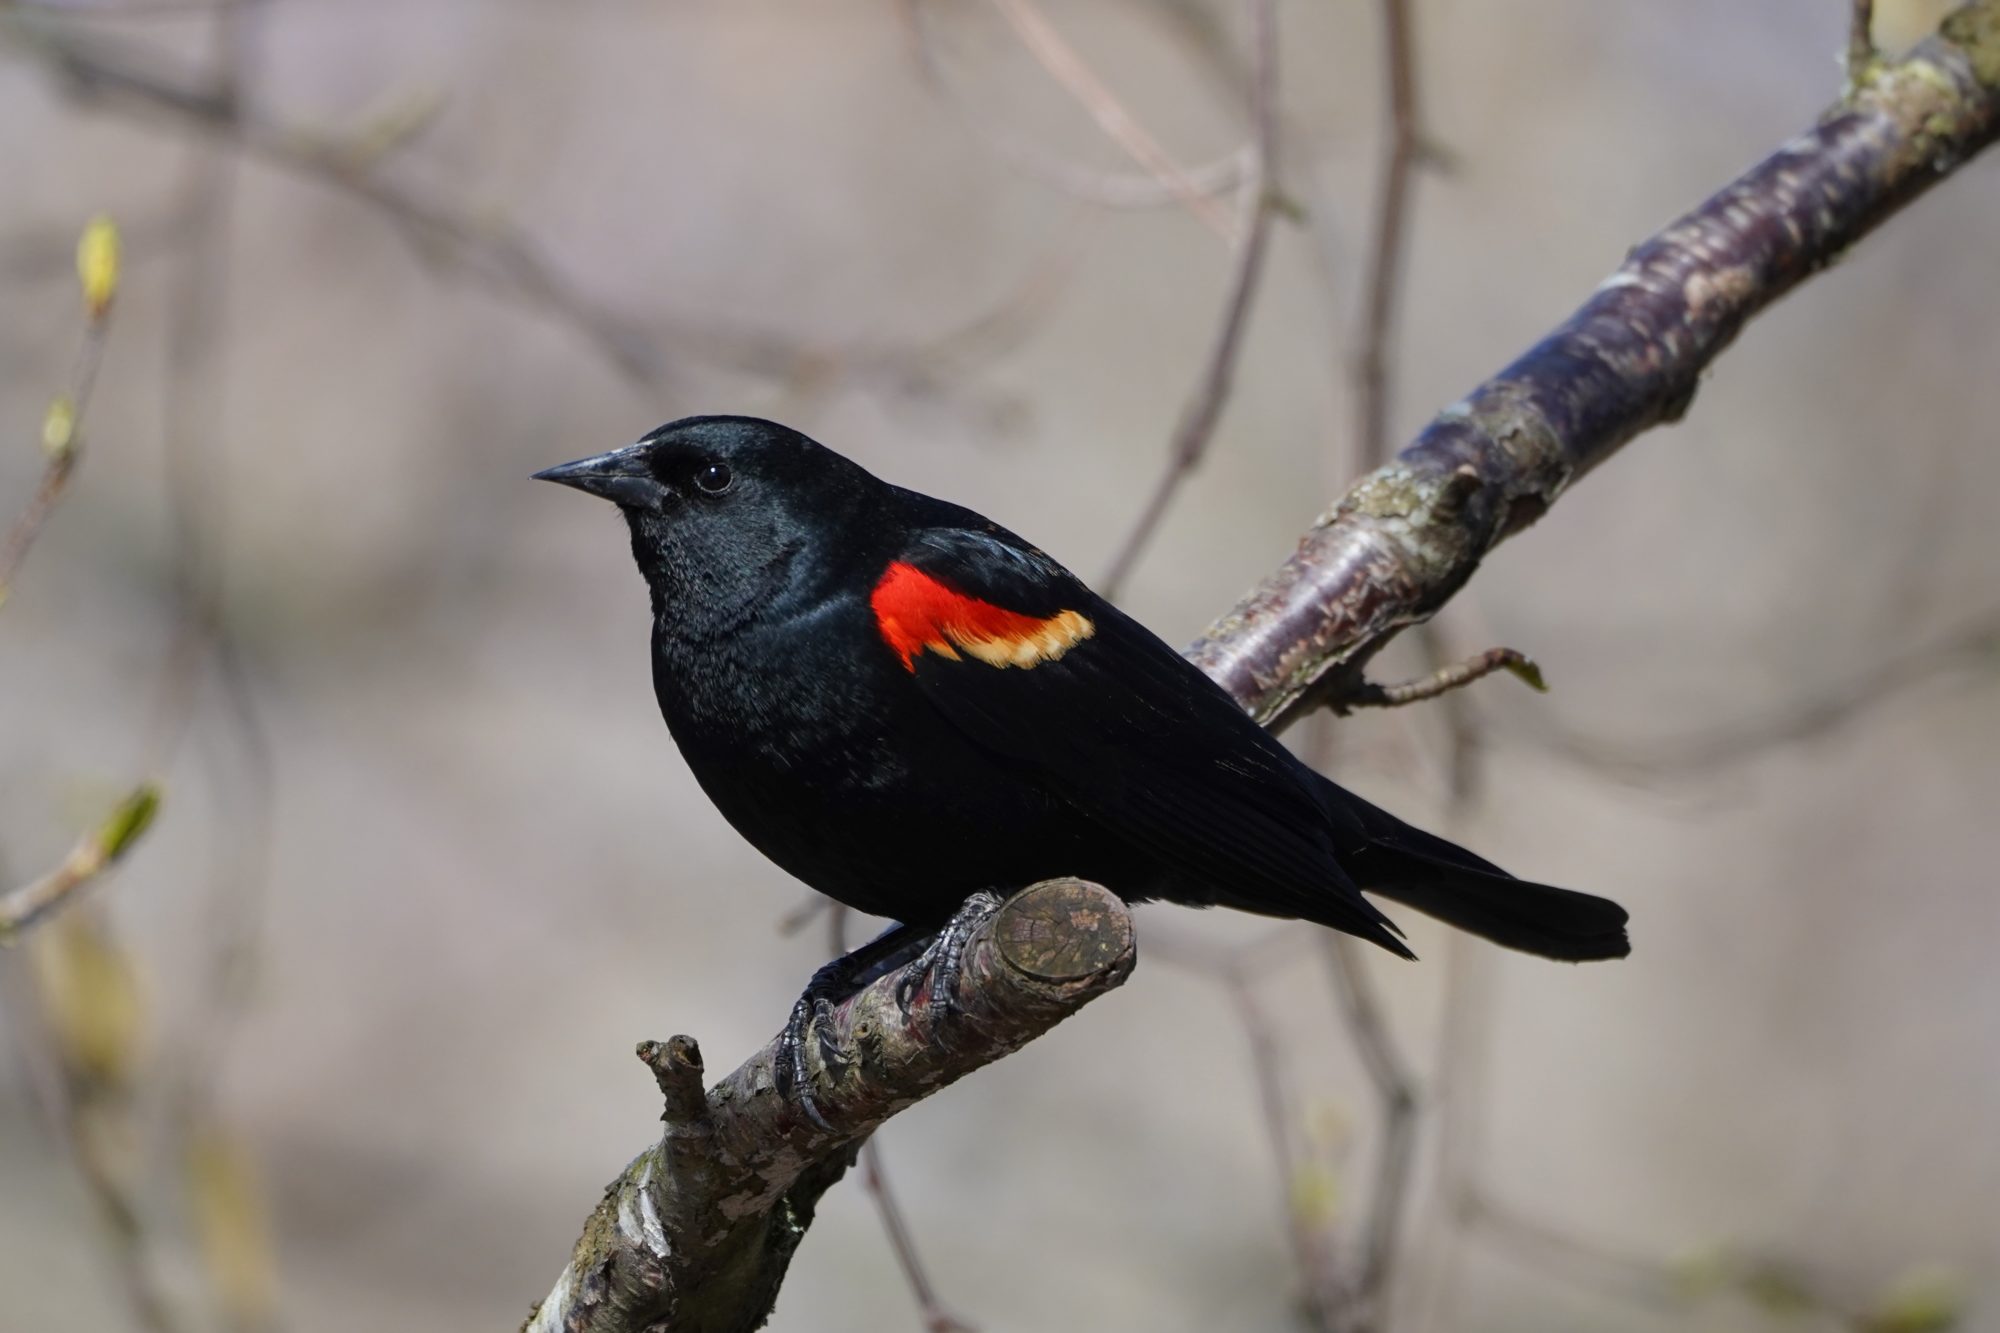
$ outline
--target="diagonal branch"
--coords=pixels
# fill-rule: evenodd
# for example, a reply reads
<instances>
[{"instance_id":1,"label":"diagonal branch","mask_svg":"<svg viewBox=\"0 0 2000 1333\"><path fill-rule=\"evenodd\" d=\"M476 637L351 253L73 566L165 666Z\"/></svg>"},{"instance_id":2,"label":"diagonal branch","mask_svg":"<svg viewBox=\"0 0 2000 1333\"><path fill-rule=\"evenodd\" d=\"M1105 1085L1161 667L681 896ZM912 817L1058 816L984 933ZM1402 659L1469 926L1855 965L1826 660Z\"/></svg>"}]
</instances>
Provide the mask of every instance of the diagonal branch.
<instances>
[{"instance_id":1,"label":"diagonal branch","mask_svg":"<svg viewBox=\"0 0 2000 1333\"><path fill-rule=\"evenodd\" d=\"M1434 420L1396 459L1360 480L1304 538L1291 559L1202 635L1188 654L1261 719L1282 727L1327 696L1349 688L1364 660L1399 630L1428 618L1470 577L1488 550L1534 521L1576 480L1645 429L1679 420L1693 400L1701 373L1757 313L1838 257L1883 221L2000 135L2000 0L1979 0L1954 12L1936 33L1899 61L1874 63L1860 87L1799 136L1631 252L1625 263L1550 335Z\"/></svg>"},{"instance_id":2,"label":"diagonal branch","mask_svg":"<svg viewBox=\"0 0 2000 1333\"><path fill-rule=\"evenodd\" d=\"M1956 11L1935 36L1898 61L1874 61L1858 89L1810 129L1645 244L1556 331L1435 421L1394 461L1361 480L1303 540L1295 557L1207 631L1188 654L1259 718L1278 726L1358 681L1361 664L1392 635L1434 613L1472 574L1488 549L1535 519L1577 478L1646 428L1678 419L1690 405L1699 375L1752 317L2000 135L2000 0L1979 0ZM702 1098L700 1068L691 1040L644 1048L668 1098L667 1131L606 1192L562 1276L526 1328L596 1333L657 1327L721 1332L754 1329L766 1316L819 1196L853 1163L860 1141L893 1113L1018 1047L1123 979L1134 962L1130 917L1106 890L1058 880L1023 891L974 936L947 1045L926 993L903 1021L885 978L842 1007L831 1027L837 1046L855 1060L839 1078L815 1067L815 1099L838 1130L817 1132L773 1086L774 1041Z\"/></svg>"}]
</instances>

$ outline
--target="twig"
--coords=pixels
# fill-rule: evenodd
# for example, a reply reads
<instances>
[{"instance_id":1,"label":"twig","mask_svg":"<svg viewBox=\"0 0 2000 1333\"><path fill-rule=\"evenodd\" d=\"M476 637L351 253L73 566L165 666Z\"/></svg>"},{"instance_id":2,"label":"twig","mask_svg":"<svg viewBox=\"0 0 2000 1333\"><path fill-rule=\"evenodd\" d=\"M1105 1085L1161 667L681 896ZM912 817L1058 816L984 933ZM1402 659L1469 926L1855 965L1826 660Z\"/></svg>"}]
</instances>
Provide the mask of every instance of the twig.
<instances>
[{"instance_id":1,"label":"twig","mask_svg":"<svg viewBox=\"0 0 2000 1333\"><path fill-rule=\"evenodd\" d=\"M1817 1276L1805 1266L1781 1256L1726 1247L1706 1247L1692 1256L1671 1262L1620 1252L1597 1240L1569 1234L1514 1211L1475 1191L1462 1195L1459 1210L1464 1223L1518 1261L1619 1299L1675 1316L1719 1295L1731 1294L1770 1315L1858 1333L1940 1333L1963 1326L1967 1313L1964 1294L1950 1278L1898 1281L1865 1303L1836 1293L1835 1284Z\"/></svg>"},{"instance_id":2,"label":"twig","mask_svg":"<svg viewBox=\"0 0 2000 1333\"><path fill-rule=\"evenodd\" d=\"M1465 1220L1459 1203L1473 1193L1473 1176L1482 1147L1491 1047L1488 1037L1495 1017L1491 998L1493 953L1458 932L1448 933L1444 961L1445 986L1431 1097L1436 1111L1436 1184L1433 1188L1434 1207L1441 1213L1431 1249L1429 1281L1417 1288L1423 1306L1412 1321L1415 1328L1428 1330L1460 1327L1463 1322L1455 1308L1465 1241Z\"/></svg>"},{"instance_id":3,"label":"twig","mask_svg":"<svg viewBox=\"0 0 2000 1333\"><path fill-rule=\"evenodd\" d=\"M268 165L357 198L384 216L421 258L519 307L553 318L584 336L628 381L651 388L669 375L677 359L787 383L819 381L837 373L851 380L879 374L899 385L928 384L929 347L923 345L811 345L786 334L733 325L722 319L639 321L609 307L572 284L532 234L504 222L484 219L437 193L390 179L382 169L379 134L338 137L274 123L244 111L215 82L160 68L109 40L41 27L23 31L8 28L0 11L0 33L44 59L77 93L115 109L164 118L217 137Z\"/></svg>"},{"instance_id":4,"label":"twig","mask_svg":"<svg viewBox=\"0 0 2000 1333\"><path fill-rule=\"evenodd\" d=\"M1306 1308L1317 1326L1326 1327L1340 1295L1335 1289L1325 1242L1297 1201L1303 1166L1292 1136L1297 1118L1291 1104L1273 1025L1258 1002L1244 960L1247 949L1237 951L1220 970L1219 978L1231 999L1247 1041L1261 1115L1279 1178L1279 1195L1287 1234L1303 1282Z\"/></svg>"},{"instance_id":5,"label":"twig","mask_svg":"<svg viewBox=\"0 0 2000 1333\"><path fill-rule=\"evenodd\" d=\"M872 1136L861 1145L859 1157L864 1186L875 1200L879 1215L901 1269L917 1301L921 1318L928 1333L976 1333L975 1326L964 1323L949 1312L940 1302L891 1190L883 1165L878 1141Z\"/></svg>"},{"instance_id":6,"label":"twig","mask_svg":"<svg viewBox=\"0 0 2000 1333\"><path fill-rule=\"evenodd\" d=\"M268 2L268 0L120 0L116 3L79 2L75 0L5 0L15 8L39 11L66 19L113 20L196 17L225 15L233 11Z\"/></svg>"},{"instance_id":7,"label":"twig","mask_svg":"<svg viewBox=\"0 0 2000 1333\"><path fill-rule=\"evenodd\" d=\"M1459 1221L1496 1241L1522 1261L1559 1272L1574 1280L1652 1308L1673 1309L1684 1303L1665 1265L1587 1244L1502 1208L1479 1192L1469 1190L1456 1200Z\"/></svg>"},{"instance_id":8,"label":"twig","mask_svg":"<svg viewBox=\"0 0 2000 1333\"><path fill-rule=\"evenodd\" d=\"M1873 64L1877 54L1873 39L1874 0L1852 0L1848 42L1844 65L1850 95L1865 78Z\"/></svg>"},{"instance_id":9,"label":"twig","mask_svg":"<svg viewBox=\"0 0 2000 1333\"><path fill-rule=\"evenodd\" d=\"M2000 657L2000 610L1975 619L1941 638L1894 656L1825 693L1763 715L1656 744L1608 741L1567 730L1543 728L1531 734L1535 743L1607 777L1632 783L1700 777L1749 760L1780 746L1808 742L1834 732L1927 681L1956 670L1990 668Z\"/></svg>"},{"instance_id":10,"label":"twig","mask_svg":"<svg viewBox=\"0 0 2000 1333\"><path fill-rule=\"evenodd\" d=\"M140 1006L134 965L99 903L83 902L28 940L26 970L0 969L0 983L20 991L7 995L8 1007L32 1018L16 1028L35 1065L31 1077L50 1129L76 1172L103 1232L105 1253L128 1308L131 1325L148 1333L188 1333L161 1278L161 1263L132 1173L129 1152L137 1074Z\"/></svg>"},{"instance_id":11,"label":"twig","mask_svg":"<svg viewBox=\"0 0 2000 1333\"><path fill-rule=\"evenodd\" d=\"M1410 1191L1418 1104L1415 1078L1388 1030L1358 947L1352 936L1322 931L1319 939L1347 1025L1377 1093L1381 1111L1383 1140L1369 1213L1361 1274L1355 1293L1358 1312L1350 1326L1356 1329L1379 1329L1387 1326L1387 1310L1403 1215Z\"/></svg>"},{"instance_id":12,"label":"twig","mask_svg":"<svg viewBox=\"0 0 2000 1333\"><path fill-rule=\"evenodd\" d=\"M1123 105L1031 0L993 0L1033 57L1082 105L1103 132L1145 168L1195 216L1225 241L1240 241L1231 218Z\"/></svg>"},{"instance_id":13,"label":"twig","mask_svg":"<svg viewBox=\"0 0 2000 1333\"><path fill-rule=\"evenodd\" d=\"M1354 373L1359 409L1359 450L1362 470L1372 470L1387 461L1389 448L1388 419L1395 316L1399 307L1404 254L1409 228L1409 197L1421 141L1417 93L1417 64L1411 27L1410 0L1381 0L1388 88L1383 158L1377 191L1377 211L1369 248L1361 350Z\"/></svg>"},{"instance_id":14,"label":"twig","mask_svg":"<svg viewBox=\"0 0 2000 1333\"><path fill-rule=\"evenodd\" d=\"M113 867L148 829L160 803L160 788L146 782L124 797L98 826L84 836L53 871L0 897L0 945L11 945L81 889Z\"/></svg>"},{"instance_id":15,"label":"twig","mask_svg":"<svg viewBox=\"0 0 2000 1333\"><path fill-rule=\"evenodd\" d=\"M1029 176L1088 203L1111 209L1147 209L1180 202L1182 195L1173 182L1152 174L1099 170L1051 157L980 114L949 76L926 14L925 0L905 0L901 7L919 73L927 85L951 106L971 132L994 153ZM1206 163L1184 169L1184 179L1205 197L1236 192L1250 163L1251 151L1246 145Z\"/></svg>"},{"instance_id":16,"label":"twig","mask_svg":"<svg viewBox=\"0 0 2000 1333\"><path fill-rule=\"evenodd\" d=\"M108 331L112 297L109 292L100 300L86 299L86 325L65 392L51 403L44 421L42 444L48 460L34 496L15 522L0 549L0 605L7 599L24 558L65 490L81 454L83 416L94 389ZM116 233L110 231L108 240L99 242L113 247L110 281L114 292L116 283ZM100 221L91 225L108 229L110 223ZM91 244L92 231L86 231L85 245Z\"/></svg>"},{"instance_id":17,"label":"twig","mask_svg":"<svg viewBox=\"0 0 2000 1333\"><path fill-rule=\"evenodd\" d=\"M1623 266L1547 338L1431 423L1394 461L1361 480L1303 540L1292 558L1190 647L1190 656L1261 718L1281 727L1309 707L1319 680L1335 669L1352 670L1398 631L1431 616L1468 578L1489 549L1537 518L1569 485L1641 432L1685 414L1704 370L1755 314L1848 250L1874 227L1990 143L2000 131L2000 0L1980 0L1955 12L1936 33L1899 61L1884 63L1866 87L1707 201L1631 252Z\"/></svg>"},{"instance_id":18,"label":"twig","mask_svg":"<svg viewBox=\"0 0 2000 1333\"><path fill-rule=\"evenodd\" d=\"M179 187L187 214L197 220L194 242L179 267L170 296L162 415L171 528L173 581L179 611L168 665L154 708L148 747L156 766L164 767L192 720L197 687L206 676L218 686L224 722L207 765L231 836L218 845L202 936L208 947L200 1015L189 1027L195 1039L178 1057L174 1101L185 1124L212 1122L216 1074L249 992L262 913L276 784L273 759L242 654L223 605L227 557L227 488L217 485L227 342L222 325L228 307L229 245L238 163L232 155L214 146L192 159ZM241 92L250 62L251 10L235 7L217 24L218 89L234 116L242 117Z\"/></svg>"},{"instance_id":19,"label":"twig","mask_svg":"<svg viewBox=\"0 0 2000 1333\"><path fill-rule=\"evenodd\" d=\"M1547 692L1538 665L1516 649L1497 647L1465 660L1448 664L1414 680L1386 685L1364 680L1354 683L1329 699L1327 706L1337 713L1345 713L1356 708L1401 706L1434 699L1475 682L1498 671L1505 670L1539 692Z\"/></svg>"},{"instance_id":20,"label":"twig","mask_svg":"<svg viewBox=\"0 0 2000 1333\"><path fill-rule=\"evenodd\" d=\"M1245 181L1242 216L1224 308L1197 388L1183 412L1170 445L1166 465L1138 519L1119 548L1099 586L1105 597L1115 599L1183 484L1202 460L1229 396L1252 301L1261 274L1272 215L1272 177L1276 163L1276 122L1277 41L1274 0L1251 0L1253 166Z\"/></svg>"}]
</instances>

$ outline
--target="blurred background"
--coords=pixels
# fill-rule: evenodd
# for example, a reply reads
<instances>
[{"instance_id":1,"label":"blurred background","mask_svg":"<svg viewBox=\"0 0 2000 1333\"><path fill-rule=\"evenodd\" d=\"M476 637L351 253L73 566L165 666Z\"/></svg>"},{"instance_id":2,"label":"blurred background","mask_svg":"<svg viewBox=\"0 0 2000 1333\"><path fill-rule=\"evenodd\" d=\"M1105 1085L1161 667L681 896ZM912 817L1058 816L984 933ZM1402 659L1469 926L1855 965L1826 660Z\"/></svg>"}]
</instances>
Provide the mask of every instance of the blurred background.
<instances>
[{"instance_id":1,"label":"blurred background","mask_svg":"<svg viewBox=\"0 0 2000 1333\"><path fill-rule=\"evenodd\" d=\"M824 915L782 932L809 896L734 836L693 785L653 708L645 595L612 510L525 478L695 411L780 416L893 480L976 506L1096 578L1136 520L1208 356L1230 287L1251 82L1244 6L1224 0L875 4L54 0L0 5L0 500L11 523L44 475L36 428L80 355L74 238L94 213L118 219L125 265L73 476L0 608L0 888L46 872L142 778L159 777L165 804L122 865L0 963L0 1329L511 1329L553 1282L598 1191L655 1132L657 1096L632 1044L691 1032L719 1074L767 1041L829 946ZM2000 1329L2000 690L1998 376L2000 171L1977 162L1751 327L1679 426L1642 437L1490 561L1439 622L1461 653L1506 643L1543 664L1548 696L1497 676L1449 702L1295 730L1346 782L1528 875L1616 896L1632 910L1635 954L1622 965L1557 968L1407 921L1421 966L1369 957L1337 976L1314 928L1145 907L1138 974L1056 1033L892 1121L879 1146L943 1304L981 1330L1333 1328L1369 1283L1394 1330ZM1413 0L1421 155L1395 299L1386 431L1397 442L1559 320L1636 242L1804 126L1839 93L1849 7L1834 0ZM1277 211L1232 395L1211 444L1122 593L1142 621L1183 643L1277 562L1366 456L1358 380L1388 116L1382 4L1279 3ZM829 1194L770 1325L787 1333L924 1326L858 1176ZM1342 996L1366 986L1416 1098L1414 1170L1382 1173L1390 1125ZM1187 171L1193 193L1136 164L1055 71L1080 67ZM1883 4L1877 37L1905 44L1935 25L1943 4ZM1401 642L1378 670L1416 675L1422 656Z\"/></svg>"}]
</instances>

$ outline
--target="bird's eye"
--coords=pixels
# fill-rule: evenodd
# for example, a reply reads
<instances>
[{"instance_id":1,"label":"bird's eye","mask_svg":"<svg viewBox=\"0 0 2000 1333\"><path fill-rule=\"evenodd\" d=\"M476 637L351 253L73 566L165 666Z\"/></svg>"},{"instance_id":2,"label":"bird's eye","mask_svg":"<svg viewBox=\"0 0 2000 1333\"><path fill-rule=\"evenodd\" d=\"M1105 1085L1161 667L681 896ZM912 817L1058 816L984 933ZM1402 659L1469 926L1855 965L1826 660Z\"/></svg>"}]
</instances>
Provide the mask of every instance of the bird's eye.
<instances>
[{"instance_id":1,"label":"bird's eye","mask_svg":"<svg viewBox=\"0 0 2000 1333\"><path fill-rule=\"evenodd\" d=\"M694 479L697 486L704 492L710 494L721 494L729 489L733 481L733 474L727 466L719 462L710 462L699 467L696 471Z\"/></svg>"}]
</instances>

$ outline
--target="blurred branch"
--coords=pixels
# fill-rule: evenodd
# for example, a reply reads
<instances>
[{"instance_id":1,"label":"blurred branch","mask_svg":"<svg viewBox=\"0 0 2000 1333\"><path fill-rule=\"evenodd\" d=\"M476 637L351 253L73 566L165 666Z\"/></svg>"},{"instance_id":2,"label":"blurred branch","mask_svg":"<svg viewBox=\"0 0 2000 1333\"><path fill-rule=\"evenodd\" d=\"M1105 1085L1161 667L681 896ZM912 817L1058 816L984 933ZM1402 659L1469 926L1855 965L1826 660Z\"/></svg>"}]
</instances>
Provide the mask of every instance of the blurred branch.
<instances>
[{"instance_id":1,"label":"blurred branch","mask_svg":"<svg viewBox=\"0 0 2000 1333\"><path fill-rule=\"evenodd\" d=\"M118 231L106 217L87 223L76 246L76 266L87 325L66 392L53 399L44 417L41 444L49 459L35 494L0 548L0 604L5 601L15 575L33 541L63 493L81 451L81 420L96 382L109 316L117 292L120 264ZM137 786L96 829L85 836L53 871L0 897L0 944L9 944L119 860L149 825L159 805L159 786L148 781Z\"/></svg>"},{"instance_id":2,"label":"blurred branch","mask_svg":"<svg viewBox=\"0 0 2000 1333\"><path fill-rule=\"evenodd\" d=\"M1815 698L1694 735L1683 735L1655 744L1613 742L1567 730L1538 729L1533 742L1602 776L1633 783L1704 776L1785 745L1809 742L1836 731L1925 682L1956 670L1993 670L2000 665L2000 610L1973 620L1937 640L1890 657L1873 668Z\"/></svg>"},{"instance_id":3,"label":"blurred branch","mask_svg":"<svg viewBox=\"0 0 2000 1333\"><path fill-rule=\"evenodd\" d=\"M135 1115L145 1011L134 960L118 937L100 903L87 903L63 915L27 940L27 990L19 1010L31 1018L16 1029L28 1048L47 1059L34 1061L49 1125L75 1169L104 1234L106 1252L134 1326L148 1333L184 1333L188 1327L167 1295L155 1236L142 1212L134 1159Z\"/></svg>"},{"instance_id":4,"label":"blurred branch","mask_svg":"<svg viewBox=\"0 0 2000 1333\"><path fill-rule=\"evenodd\" d=\"M1200 182L1193 179L1110 90L1082 57L1069 45L1032 0L993 0L1033 58L1085 108L1100 129L1146 170L1193 215L1224 240L1242 244L1239 228Z\"/></svg>"},{"instance_id":5,"label":"blurred branch","mask_svg":"<svg viewBox=\"0 0 2000 1333\"><path fill-rule=\"evenodd\" d=\"M717 318L643 321L617 311L574 284L526 229L484 216L436 191L390 177L385 159L423 123L406 108L391 109L386 122L367 123L344 135L280 125L251 112L217 80L189 73L113 39L77 33L47 18L32 22L0 5L0 38L44 60L75 96L148 120L167 120L213 136L273 167L350 195L378 210L422 258L507 302L566 324L594 346L627 380L650 387L669 375L677 360L786 383L819 382L834 374L859 381L878 376L898 386L930 385L939 356L964 356L961 347L937 349L923 342L809 343L790 334L758 330Z\"/></svg>"},{"instance_id":6,"label":"blurred branch","mask_svg":"<svg viewBox=\"0 0 2000 1333\"><path fill-rule=\"evenodd\" d=\"M1254 294L1262 271L1273 210L1273 174L1276 164L1277 31L1274 0L1249 0L1253 64L1251 100L1254 130L1252 167L1245 180L1228 293L1201 378L1177 425L1164 469L1140 515L1113 558L1099 588L1105 597L1114 601L1178 492L1204 457L1229 396Z\"/></svg>"},{"instance_id":7,"label":"blurred branch","mask_svg":"<svg viewBox=\"0 0 2000 1333\"><path fill-rule=\"evenodd\" d=\"M79 459L82 443L81 424L97 379L119 276L119 240L116 228L108 219L98 218L87 225L77 245L76 260L87 322L65 391L51 401L43 419L41 446L48 460L35 493L0 545L0 605L4 605L19 569L35 539L62 496Z\"/></svg>"},{"instance_id":8,"label":"blurred branch","mask_svg":"<svg viewBox=\"0 0 2000 1333\"><path fill-rule=\"evenodd\" d=\"M940 1302L891 1190L882 1161L879 1143L871 1136L860 1147L859 1158L864 1186L874 1199L894 1253L918 1303L920 1315L927 1333L976 1333L976 1329L953 1316Z\"/></svg>"},{"instance_id":9,"label":"blurred branch","mask_svg":"<svg viewBox=\"0 0 2000 1333\"><path fill-rule=\"evenodd\" d=\"M1376 1181L1370 1204L1361 1270L1350 1307L1344 1310L1338 1327L1358 1333L1387 1327L1387 1308L1405 1207L1410 1193L1418 1106L1416 1080L1389 1032L1357 942L1350 936L1322 931L1320 941L1348 1029L1352 1033L1380 1103L1383 1138Z\"/></svg>"},{"instance_id":10,"label":"blurred branch","mask_svg":"<svg viewBox=\"0 0 2000 1333\"><path fill-rule=\"evenodd\" d=\"M1242 146L1212 161L1182 170L1182 187L1155 174L1097 170L1047 155L978 112L949 76L926 13L925 0L904 0L903 11L918 69L927 85L954 108L970 131L993 152L1029 176L1088 203L1111 209L1146 209L1180 201L1188 184L1205 197L1237 191L1250 165L1251 149Z\"/></svg>"},{"instance_id":11,"label":"blurred branch","mask_svg":"<svg viewBox=\"0 0 2000 1333\"><path fill-rule=\"evenodd\" d=\"M104 3L97 0L0 0L0 6L40 12L68 19L93 19L110 20L204 17L222 16L269 0L119 0L115 3Z\"/></svg>"},{"instance_id":12,"label":"blurred branch","mask_svg":"<svg viewBox=\"0 0 2000 1333\"><path fill-rule=\"evenodd\" d=\"M1787 1258L1719 1245L1707 1245L1670 1261L1617 1252L1599 1242L1568 1234L1519 1214L1482 1195L1469 1191L1459 1201L1460 1218L1519 1261L1577 1284L1670 1315L1685 1317L1693 1308L1718 1296L1734 1296L1768 1316L1791 1321L1811 1318L1848 1333L1946 1333L1964 1324L1967 1293L1951 1273L1932 1267L1914 1268L1864 1300L1842 1297L1834 1288L1852 1284L1830 1280Z\"/></svg>"},{"instance_id":13,"label":"blurred branch","mask_svg":"<svg viewBox=\"0 0 2000 1333\"><path fill-rule=\"evenodd\" d=\"M1301 1151L1297 1143L1299 1118L1287 1080L1275 1023L1258 999L1255 982L1269 976L1279 949L1298 944L1302 937L1281 928L1234 948L1172 935L1152 937L1151 956L1222 986L1236 1014L1250 1056L1261 1118L1278 1178L1278 1194L1285 1228L1303 1284L1302 1305L1314 1328L1333 1330L1351 1303L1352 1287L1342 1279L1330 1244L1335 1210L1327 1200L1335 1193L1331 1181Z\"/></svg>"},{"instance_id":14,"label":"blurred branch","mask_svg":"<svg viewBox=\"0 0 2000 1333\"><path fill-rule=\"evenodd\" d=\"M1410 11L1413 0L1381 0L1387 81L1383 160L1377 187L1377 210L1369 245L1361 352L1354 371L1360 419L1359 449L1363 469L1374 469L1387 461L1389 406L1395 318L1400 305L1401 283L1409 228L1410 194L1422 142L1417 97L1417 66Z\"/></svg>"},{"instance_id":15,"label":"blurred branch","mask_svg":"<svg viewBox=\"0 0 2000 1333\"><path fill-rule=\"evenodd\" d=\"M224 598L229 544L223 399L228 383L226 323L240 161L224 142L196 144L179 178L175 212L192 220L189 244L175 259L167 296L161 414L176 618L165 670L154 703L147 744L154 766L165 767L194 723L199 685L212 679L222 704L221 725L200 733L218 820L199 937L203 950L196 1004L163 1084L210 1290L223 1329L259 1333L279 1324L276 1262L262 1190L251 1152L229 1125L219 1102L222 1065L249 1002L267 892L276 780L275 764ZM210 32L217 94L240 118L255 62L256 12L243 5L220 10ZM377 117L371 143L380 151L409 134L427 113Z\"/></svg>"},{"instance_id":16,"label":"blurred branch","mask_svg":"<svg viewBox=\"0 0 2000 1333\"><path fill-rule=\"evenodd\" d=\"M1846 76L1850 90L1858 88L1867 75L1876 55L1873 34L1874 0L1851 0L1850 29L1845 61Z\"/></svg>"},{"instance_id":17,"label":"blurred branch","mask_svg":"<svg viewBox=\"0 0 2000 1333\"><path fill-rule=\"evenodd\" d=\"M523 1327L530 1333L596 1333L657 1327L745 1331L762 1325L820 1197L853 1163L862 1141L888 1117L1024 1044L1127 978L1135 958L1130 912L1108 891L1076 880L1055 880L1024 889L972 934L952 1013L923 985L905 1015L895 999L899 974L883 976L837 1007L815 1030L844 1056L839 1073L823 1064L818 1041L808 1048L813 1097L832 1130L819 1130L775 1084L776 1039L704 1095L699 1051L690 1037L641 1045L640 1057L653 1069L665 1101L666 1132L608 1187L557 1284Z\"/></svg>"},{"instance_id":18,"label":"blurred branch","mask_svg":"<svg viewBox=\"0 0 2000 1333\"><path fill-rule=\"evenodd\" d=\"M129 793L98 826L82 837L61 863L46 875L0 897L0 945L10 945L63 904L71 895L112 868L149 828L158 808L161 792L157 785L148 781Z\"/></svg>"},{"instance_id":19,"label":"blurred branch","mask_svg":"<svg viewBox=\"0 0 2000 1333\"><path fill-rule=\"evenodd\" d=\"M1554 333L1433 421L1395 460L1361 479L1305 537L1290 560L1201 636L1189 655L1262 719L1282 727L1338 687L1327 676L1354 673L1390 636L1432 615L1469 578L1489 549L1534 521L1577 479L1643 430L1680 419L1692 402L1702 373L1756 313L1835 260L1887 217L1986 147L2000 131L2000 0L1978 0L1949 16L1939 31L1900 60L1878 62L1862 87L1781 149L1630 253L1625 263Z\"/></svg>"}]
</instances>

